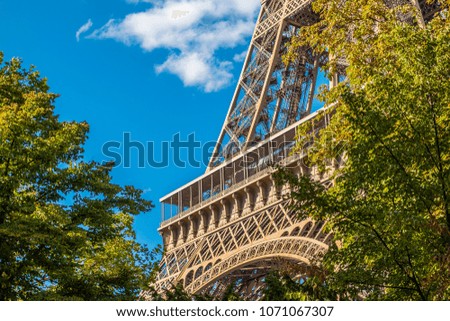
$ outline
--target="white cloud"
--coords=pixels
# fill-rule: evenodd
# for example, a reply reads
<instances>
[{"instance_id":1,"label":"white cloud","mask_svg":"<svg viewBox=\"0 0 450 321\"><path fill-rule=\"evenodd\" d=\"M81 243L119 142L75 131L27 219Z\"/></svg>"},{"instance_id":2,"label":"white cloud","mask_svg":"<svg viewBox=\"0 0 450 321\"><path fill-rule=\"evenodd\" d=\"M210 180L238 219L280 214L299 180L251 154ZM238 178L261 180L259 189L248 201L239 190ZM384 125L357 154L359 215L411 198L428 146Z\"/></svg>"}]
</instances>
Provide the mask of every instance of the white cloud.
<instances>
[{"instance_id":1,"label":"white cloud","mask_svg":"<svg viewBox=\"0 0 450 321\"><path fill-rule=\"evenodd\" d=\"M244 61L247 55L247 51L245 51L239 54L235 54L233 58L234 61L236 62L240 62Z\"/></svg>"},{"instance_id":2,"label":"white cloud","mask_svg":"<svg viewBox=\"0 0 450 321\"><path fill-rule=\"evenodd\" d=\"M76 33L76 38L78 42L80 39L81 34L85 33L86 32L91 28L93 24L91 20L90 18L85 24L80 27Z\"/></svg>"},{"instance_id":3,"label":"white cloud","mask_svg":"<svg viewBox=\"0 0 450 321\"><path fill-rule=\"evenodd\" d=\"M159 73L166 71L176 75L181 79L186 86L200 86L207 92L217 91L227 85L232 80L232 74L229 72L232 67L231 63L226 61L215 61L213 57L207 57L200 53L191 53L176 55L171 55L162 65L156 66L155 70Z\"/></svg>"},{"instance_id":4,"label":"white cloud","mask_svg":"<svg viewBox=\"0 0 450 321\"><path fill-rule=\"evenodd\" d=\"M232 78L231 70L232 62L225 61L218 59L218 50L226 48L233 48L244 43L246 38L253 33L255 16L260 5L260 0L169 0L165 1L137 0L127 0L134 3L143 2L152 2L151 7L145 11L130 14L119 20L111 20L102 27L94 31L89 37L100 39L114 39L128 45L138 45L146 51L152 51L158 48L166 48L169 52L165 62L155 68L158 73L167 72L177 75L183 82L185 86L197 86L203 88L207 92L219 90L229 84Z\"/></svg>"}]
</instances>

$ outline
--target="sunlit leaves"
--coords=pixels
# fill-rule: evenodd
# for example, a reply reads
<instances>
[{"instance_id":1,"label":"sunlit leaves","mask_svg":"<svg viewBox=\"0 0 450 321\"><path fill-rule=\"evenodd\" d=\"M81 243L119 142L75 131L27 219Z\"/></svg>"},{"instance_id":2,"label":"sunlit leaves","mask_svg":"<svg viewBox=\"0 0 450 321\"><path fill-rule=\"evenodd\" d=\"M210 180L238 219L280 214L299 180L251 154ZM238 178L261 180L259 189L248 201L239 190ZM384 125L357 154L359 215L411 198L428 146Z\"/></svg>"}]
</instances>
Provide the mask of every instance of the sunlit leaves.
<instances>
[{"instance_id":1,"label":"sunlit leaves","mask_svg":"<svg viewBox=\"0 0 450 321\"><path fill-rule=\"evenodd\" d=\"M134 215L149 211L153 204L142 198L142 192L132 187L122 187L111 183L112 164L102 164L82 161L83 145L87 137L88 125L83 122L61 122L54 113L54 103L57 95L48 92L49 88L36 70L22 68L20 60L16 59L3 63L1 53L0 58L0 282L0 300L113 300L136 299L140 291L154 276L154 263L159 251L151 252L136 242L133 227Z\"/></svg>"},{"instance_id":2,"label":"sunlit leaves","mask_svg":"<svg viewBox=\"0 0 450 321\"><path fill-rule=\"evenodd\" d=\"M333 1L317 0L314 5L324 19L318 24L304 29L300 37L293 42L292 47L309 44L319 51L328 50L331 58L327 70L331 75L339 69L337 57L346 58L346 81L321 94L330 106L327 113L332 114L331 121L324 134L311 132L311 124L299 129L299 139L313 142L308 154L308 165L318 167L322 172L336 156L336 146L340 146L345 164L333 177L334 184L328 191L308 179L289 178L298 213L326 221L334 233L337 246L332 246L322 262L329 274L325 284L340 293L342 297L376 299L448 299L450 295L450 218L449 214L450 168L450 45L450 25L448 15L448 2L442 2L443 10L424 26L420 23L415 6L388 7L381 1ZM300 142L298 151L306 150Z\"/></svg>"}]
</instances>

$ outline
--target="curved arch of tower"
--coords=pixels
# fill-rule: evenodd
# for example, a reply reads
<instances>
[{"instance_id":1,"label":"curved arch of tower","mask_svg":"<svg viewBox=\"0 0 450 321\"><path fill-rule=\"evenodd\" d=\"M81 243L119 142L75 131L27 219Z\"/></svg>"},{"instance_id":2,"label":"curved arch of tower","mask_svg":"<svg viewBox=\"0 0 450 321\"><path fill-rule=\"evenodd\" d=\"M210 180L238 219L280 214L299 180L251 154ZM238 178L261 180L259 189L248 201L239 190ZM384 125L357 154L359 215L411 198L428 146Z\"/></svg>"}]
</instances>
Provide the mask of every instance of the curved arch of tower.
<instances>
[{"instance_id":1,"label":"curved arch of tower","mask_svg":"<svg viewBox=\"0 0 450 321\"><path fill-rule=\"evenodd\" d=\"M263 279L269 270L282 268L287 265L294 266L297 273L307 272L312 262L324 254L332 237L323 230L323 223L300 218L290 209L289 186L276 186L272 176L274 163L287 167L296 175L308 175L326 185L332 184L328 177L321 174L314 168L308 168L304 163L305 154L292 155L291 151L295 144L296 129L301 123L311 121L323 107L314 97L319 85L324 83L325 79L319 70L329 57L325 55L316 55L308 48L301 48L295 61L287 64L282 61L282 57L290 40L303 26L315 23L318 18L311 9L312 0L262 0L261 9L244 66L212 159L205 174L161 199L163 221L159 229L166 250L160 264L160 270L157 280L157 290L162 290L181 281L189 293L206 293L218 297L224 292L229 284L240 285L241 294L250 299L258 299ZM325 117L316 122L314 130L318 131L326 127L329 119ZM398 2L413 1L424 8L424 1L412 0L394 0ZM336 160L330 167L337 168L343 164ZM337 74L329 85L334 86L339 79ZM144 292L143 297L149 296Z\"/></svg>"}]
</instances>

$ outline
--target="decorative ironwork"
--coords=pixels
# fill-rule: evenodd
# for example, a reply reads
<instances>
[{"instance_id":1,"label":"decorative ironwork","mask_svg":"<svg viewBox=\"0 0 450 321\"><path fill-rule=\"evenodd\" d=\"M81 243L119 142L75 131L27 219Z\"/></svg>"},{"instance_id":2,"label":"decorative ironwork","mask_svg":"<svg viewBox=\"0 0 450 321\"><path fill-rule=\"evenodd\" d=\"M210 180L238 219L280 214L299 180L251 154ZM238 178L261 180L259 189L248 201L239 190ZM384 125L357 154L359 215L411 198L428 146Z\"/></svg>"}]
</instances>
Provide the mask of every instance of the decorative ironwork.
<instances>
[{"instance_id":1,"label":"decorative ironwork","mask_svg":"<svg viewBox=\"0 0 450 321\"><path fill-rule=\"evenodd\" d=\"M310 264L311 260L320 257L327 249L332 234L322 231L323 223L300 218L290 209L289 186L276 186L272 176L272 164L278 164L290 168L295 175L307 175L324 184L332 184L330 177L304 165L305 154L290 155L296 139L296 129L301 123L310 121L318 115L313 109L315 91L321 79L319 69L327 60L326 55L317 56L308 48L301 48L294 63L285 64L281 59L291 38L304 26L315 23L318 18L311 10L312 0L267 0L262 2L261 10L240 79L216 147L215 153L207 171L204 175L161 199L163 219L159 231L163 237L166 252L161 262L157 285L159 292L180 281L190 293L206 293L219 297L230 283L242 284L242 295L247 298L258 299L263 280L268 270L284 261L296 265L298 271ZM439 9L436 5L427 5L424 0L390 0L389 4L398 5L411 1L420 7L425 22ZM314 127L317 132L328 126L329 118L325 117ZM329 172L343 165L337 161L332 164ZM142 296L147 299L149 294L144 292ZM333 77L332 86L339 77Z\"/></svg>"}]
</instances>

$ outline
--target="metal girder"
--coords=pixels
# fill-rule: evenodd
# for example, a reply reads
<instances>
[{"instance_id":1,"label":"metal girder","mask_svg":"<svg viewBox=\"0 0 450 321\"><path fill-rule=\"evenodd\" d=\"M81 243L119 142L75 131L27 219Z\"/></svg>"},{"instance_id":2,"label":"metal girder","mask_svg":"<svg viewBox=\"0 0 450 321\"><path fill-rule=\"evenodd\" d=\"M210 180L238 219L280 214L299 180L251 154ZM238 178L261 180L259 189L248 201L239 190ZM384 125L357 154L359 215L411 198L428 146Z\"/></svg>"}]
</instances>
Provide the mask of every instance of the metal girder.
<instances>
[{"instance_id":1,"label":"metal girder","mask_svg":"<svg viewBox=\"0 0 450 321\"><path fill-rule=\"evenodd\" d=\"M288 186L277 187L265 162L276 160L282 166L290 166L295 175L308 175L328 188L332 183L329 176L318 173L317 169L304 167L301 162L307 153L288 156L289 152L284 145L276 150L268 149L271 143L286 143L286 138L295 139L294 130L301 122L312 121L317 113L311 114L319 67L327 62L327 55L316 56L309 48L300 48L296 60L286 65L281 58L286 49L286 45L302 26L314 23L318 18L311 10L311 0L262 0L262 7L241 75L207 173L192 183L170 194L167 198L172 206L175 198L181 209L180 214L162 222L160 230L165 244L166 252L160 263L160 270L155 289L160 292L180 281L190 293L205 293L219 298L230 284L240 284L240 292L243 298L258 300L265 275L271 269L287 262L295 266L296 273L307 273L311 261L321 256L327 250L332 234L323 230L324 223L300 218L291 209L290 190ZM394 6L410 2L419 9L425 24L438 9L436 4L426 4L425 0L388 0L388 4ZM315 132L327 127L329 117L315 123ZM250 154L257 155L253 173L246 162ZM340 168L345 160L335 162L329 170ZM197 199L193 199L192 186L197 188ZM240 160L244 162L243 168L235 169ZM253 147L253 142L265 139L262 143ZM224 180L225 175L231 185L225 187ZM148 293L143 292L141 297L151 299Z\"/></svg>"},{"instance_id":2,"label":"metal girder","mask_svg":"<svg viewBox=\"0 0 450 321\"><path fill-rule=\"evenodd\" d=\"M281 58L286 51L286 46L302 26L309 25L320 19L311 9L312 0L272 0L263 2L260 13L251 42L246 60L233 98L216 146L208 167L208 171L227 161L239 152L244 152L255 143L268 137L306 116L310 113L314 92L317 81L317 69L327 61L321 57L315 57L308 48L300 48L298 53L299 59L286 65ZM388 5L395 6L410 3L416 6L419 10L418 20L425 24L439 8L437 3L427 4L425 0L385 0Z\"/></svg>"},{"instance_id":3,"label":"metal girder","mask_svg":"<svg viewBox=\"0 0 450 321\"><path fill-rule=\"evenodd\" d=\"M263 139L297 121L306 114L308 109L304 102L311 93L301 87L310 86L311 78L307 76L312 73L315 58L308 57L306 53L298 61L285 65L281 58L286 49L286 45L302 26L316 21L317 17L312 11L310 5L313 0L271 0L263 3L241 76L210 163L209 169L216 167L239 152L243 152L256 141ZM299 74L299 70L303 70L303 74Z\"/></svg>"}]
</instances>

